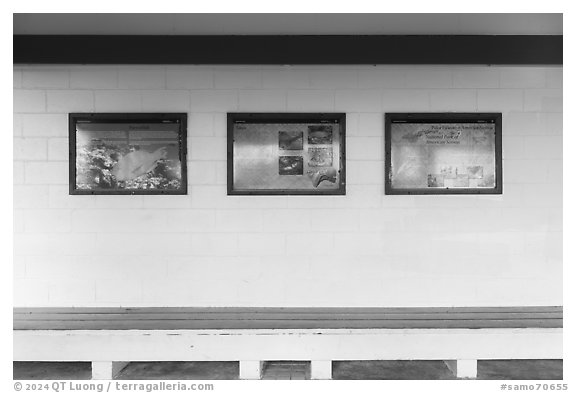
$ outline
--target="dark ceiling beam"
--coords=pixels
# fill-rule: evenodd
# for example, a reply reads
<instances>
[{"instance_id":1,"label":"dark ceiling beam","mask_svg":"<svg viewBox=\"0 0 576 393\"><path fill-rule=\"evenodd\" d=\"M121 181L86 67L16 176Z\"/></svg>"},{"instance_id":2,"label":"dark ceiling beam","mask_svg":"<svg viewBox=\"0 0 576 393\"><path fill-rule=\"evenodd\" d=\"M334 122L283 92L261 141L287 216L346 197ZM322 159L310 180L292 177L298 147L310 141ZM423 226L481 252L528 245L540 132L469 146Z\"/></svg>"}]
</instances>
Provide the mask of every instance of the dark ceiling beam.
<instances>
[{"instance_id":1,"label":"dark ceiling beam","mask_svg":"<svg viewBox=\"0 0 576 393\"><path fill-rule=\"evenodd\" d=\"M193 64L309 65L316 64L348 65L393 64L466 64L514 65L561 65L563 61L563 36L559 35L370 35L272 36L268 35L250 36L189 36L183 35L161 36L131 35L14 35L13 64L172 64L176 65Z\"/></svg>"}]
</instances>

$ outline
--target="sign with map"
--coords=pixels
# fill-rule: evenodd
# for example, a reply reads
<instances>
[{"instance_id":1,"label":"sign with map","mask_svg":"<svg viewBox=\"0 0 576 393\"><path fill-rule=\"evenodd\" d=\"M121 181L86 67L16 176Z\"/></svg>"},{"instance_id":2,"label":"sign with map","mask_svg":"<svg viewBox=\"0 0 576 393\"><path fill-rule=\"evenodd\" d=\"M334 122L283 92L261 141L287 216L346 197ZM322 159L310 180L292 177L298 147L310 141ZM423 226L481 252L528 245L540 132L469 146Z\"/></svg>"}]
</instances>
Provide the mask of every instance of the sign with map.
<instances>
[{"instance_id":1,"label":"sign with map","mask_svg":"<svg viewBox=\"0 0 576 393\"><path fill-rule=\"evenodd\" d=\"M501 114L448 113L450 114L386 114L386 177L385 186L387 194L429 194L502 193L501 156Z\"/></svg>"}]
</instances>

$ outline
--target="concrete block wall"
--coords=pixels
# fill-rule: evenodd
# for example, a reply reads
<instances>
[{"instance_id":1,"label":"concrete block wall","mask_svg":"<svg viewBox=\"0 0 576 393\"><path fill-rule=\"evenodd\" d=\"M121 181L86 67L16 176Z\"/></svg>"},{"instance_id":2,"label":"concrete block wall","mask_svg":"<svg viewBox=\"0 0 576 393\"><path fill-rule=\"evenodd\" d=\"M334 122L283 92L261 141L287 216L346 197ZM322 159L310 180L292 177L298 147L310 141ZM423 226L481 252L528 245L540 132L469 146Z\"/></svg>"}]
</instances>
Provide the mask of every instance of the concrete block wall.
<instances>
[{"instance_id":1,"label":"concrete block wall","mask_svg":"<svg viewBox=\"0 0 576 393\"><path fill-rule=\"evenodd\" d=\"M400 66L315 67L293 66L182 66L18 66L14 68L14 306L459 306L562 305L562 67ZM226 196L226 115L227 111L294 112L334 111L347 113L347 195L339 197ZM68 196L67 113L72 112L109 112L185 111L189 114L188 196ZM430 196L384 196L384 113L394 111L497 111L503 113L504 195Z\"/></svg>"}]
</instances>

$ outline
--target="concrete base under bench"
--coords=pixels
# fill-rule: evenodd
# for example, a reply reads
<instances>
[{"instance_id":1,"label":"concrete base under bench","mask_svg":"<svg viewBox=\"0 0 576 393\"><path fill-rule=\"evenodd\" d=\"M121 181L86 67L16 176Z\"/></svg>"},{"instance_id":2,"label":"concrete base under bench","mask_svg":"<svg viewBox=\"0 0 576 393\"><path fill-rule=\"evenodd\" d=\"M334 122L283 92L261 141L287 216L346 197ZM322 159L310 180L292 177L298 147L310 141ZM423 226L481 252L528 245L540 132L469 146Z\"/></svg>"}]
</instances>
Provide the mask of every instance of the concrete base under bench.
<instances>
[{"instance_id":1,"label":"concrete base under bench","mask_svg":"<svg viewBox=\"0 0 576 393\"><path fill-rule=\"evenodd\" d=\"M456 379L443 361L388 361L332 361L332 378L336 380L451 380ZM209 362L131 362L114 378L120 380L239 380L239 362L227 362L211 361ZM563 360L480 360L478 364L478 380L563 380ZM87 380L91 378L91 362L13 362L13 379L18 380ZM310 362L295 361L265 362L262 379L269 380L310 380Z\"/></svg>"}]
</instances>

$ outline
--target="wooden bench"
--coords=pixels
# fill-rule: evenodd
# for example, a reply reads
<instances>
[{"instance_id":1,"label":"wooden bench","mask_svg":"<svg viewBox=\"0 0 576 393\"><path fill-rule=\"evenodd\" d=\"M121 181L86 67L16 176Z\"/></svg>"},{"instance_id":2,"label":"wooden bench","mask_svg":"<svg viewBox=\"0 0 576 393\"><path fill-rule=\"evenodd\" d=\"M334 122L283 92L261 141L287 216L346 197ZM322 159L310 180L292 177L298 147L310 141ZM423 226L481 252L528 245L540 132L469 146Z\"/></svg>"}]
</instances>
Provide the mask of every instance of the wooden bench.
<instances>
[{"instance_id":1,"label":"wooden bench","mask_svg":"<svg viewBox=\"0 0 576 393\"><path fill-rule=\"evenodd\" d=\"M260 379L264 360L302 360L311 362L311 379L331 379L332 361L345 360L443 360L458 378L476 378L477 359L562 359L563 307L458 307L454 308L14 308L14 361L92 361L93 379L112 379L129 361L240 361L240 379Z\"/></svg>"}]
</instances>

